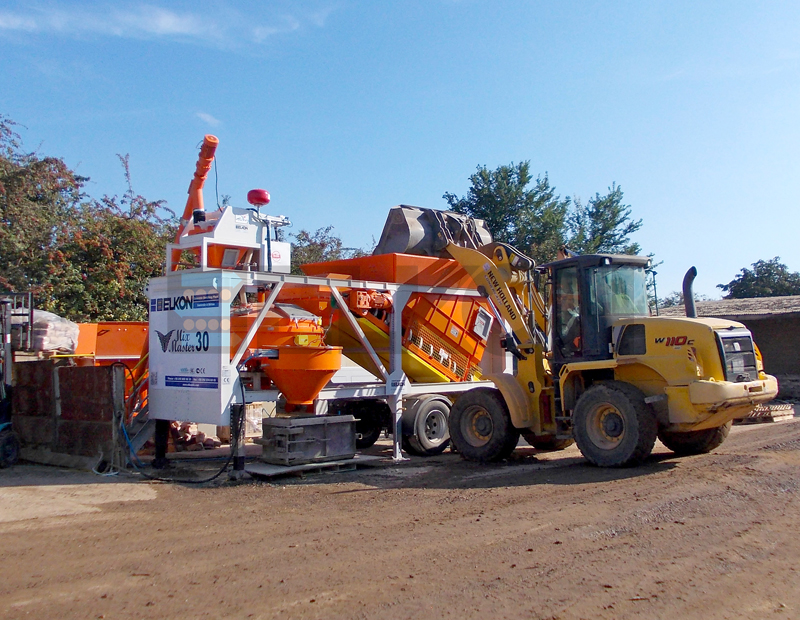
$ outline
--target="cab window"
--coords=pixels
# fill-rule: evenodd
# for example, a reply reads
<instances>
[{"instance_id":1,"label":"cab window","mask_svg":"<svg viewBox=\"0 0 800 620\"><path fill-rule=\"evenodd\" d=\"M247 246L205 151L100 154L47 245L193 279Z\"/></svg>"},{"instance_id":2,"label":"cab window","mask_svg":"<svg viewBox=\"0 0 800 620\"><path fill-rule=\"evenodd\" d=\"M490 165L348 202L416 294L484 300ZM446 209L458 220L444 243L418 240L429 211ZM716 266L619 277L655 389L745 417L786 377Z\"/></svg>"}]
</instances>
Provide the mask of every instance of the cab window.
<instances>
[{"instance_id":1,"label":"cab window","mask_svg":"<svg viewBox=\"0 0 800 620\"><path fill-rule=\"evenodd\" d=\"M555 289L556 293L555 314L555 328L554 333L556 344L562 356L566 358L579 356L581 349L581 328L578 272L577 267L567 267L556 272Z\"/></svg>"}]
</instances>

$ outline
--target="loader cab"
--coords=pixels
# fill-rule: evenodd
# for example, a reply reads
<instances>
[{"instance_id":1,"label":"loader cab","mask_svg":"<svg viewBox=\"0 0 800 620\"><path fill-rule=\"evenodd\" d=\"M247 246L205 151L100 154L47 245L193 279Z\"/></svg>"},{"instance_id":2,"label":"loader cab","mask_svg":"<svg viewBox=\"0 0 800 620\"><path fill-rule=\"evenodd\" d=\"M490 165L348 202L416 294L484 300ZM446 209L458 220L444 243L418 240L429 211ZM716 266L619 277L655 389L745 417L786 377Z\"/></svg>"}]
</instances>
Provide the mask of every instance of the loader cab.
<instances>
[{"instance_id":1,"label":"loader cab","mask_svg":"<svg viewBox=\"0 0 800 620\"><path fill-rule=\"evenodd\" d=\"M548 269L551 288L552 312L550 342L556 373L563 364L574 362L611 359L612 326L619 319L625 317L650 316L647 300L645 269L649 264L650 258L628 255L579 255L543 265L542 269Z\"/></svg>"}]
</instances>

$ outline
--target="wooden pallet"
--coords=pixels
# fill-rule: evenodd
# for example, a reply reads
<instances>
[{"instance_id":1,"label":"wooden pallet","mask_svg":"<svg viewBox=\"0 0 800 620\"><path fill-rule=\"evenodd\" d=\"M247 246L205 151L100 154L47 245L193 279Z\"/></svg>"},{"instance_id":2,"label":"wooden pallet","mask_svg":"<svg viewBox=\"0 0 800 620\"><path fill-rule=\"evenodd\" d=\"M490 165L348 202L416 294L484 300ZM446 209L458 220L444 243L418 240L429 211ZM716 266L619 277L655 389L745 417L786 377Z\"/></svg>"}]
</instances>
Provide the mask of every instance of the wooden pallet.
<instances>
[{"instance_id":1,"label":"wooden pallet","mask_svg":"<svg viewBox=\"0 0 800 620\"><path fill-rule=\"evenodd\" d=\"M734 420L734 424L750 424L787 421L793 418L795 414L795 409L793 404L773 404L759 405L748 415Z\"/></svg>"},{"instance_id":2,"label":"wooden pallet","mask_svg":"<svg viewBox=\"0 0 800 620\"><path fill-rule=\"evenodd\" d=\"M364 466L376 466L385 463L386 459L382 457L357 454L354 458L294 465L277 465L260 462L246 462L245 471L255 477L260 478L272 478L290 474L304 476L308 474L317 474L326 471L352 471Z\"/></svg>"}]
</instances>

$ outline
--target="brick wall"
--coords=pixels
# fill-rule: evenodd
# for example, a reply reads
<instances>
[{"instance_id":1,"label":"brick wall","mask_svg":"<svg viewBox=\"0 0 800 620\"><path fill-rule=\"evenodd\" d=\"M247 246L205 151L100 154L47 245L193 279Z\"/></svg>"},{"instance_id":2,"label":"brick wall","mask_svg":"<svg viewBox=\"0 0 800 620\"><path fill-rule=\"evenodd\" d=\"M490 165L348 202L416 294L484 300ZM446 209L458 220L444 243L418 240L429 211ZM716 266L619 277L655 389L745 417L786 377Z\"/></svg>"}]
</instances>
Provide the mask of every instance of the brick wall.
<instances>
[{"instance_id":1,"label":"brick wall","mask_svg":"<svg viewBox=\"0 0 800 620\"><path fill-rule=\"evenodd\" d=\"M46 449L54 453L90 457L111 454L114 410L122 411L124 404L124 369L117 367L91 367L57 366L51 360L17 363L15 370L16 381L12 395L12 421L24 448Z\"/></svg>"}]
</instances>

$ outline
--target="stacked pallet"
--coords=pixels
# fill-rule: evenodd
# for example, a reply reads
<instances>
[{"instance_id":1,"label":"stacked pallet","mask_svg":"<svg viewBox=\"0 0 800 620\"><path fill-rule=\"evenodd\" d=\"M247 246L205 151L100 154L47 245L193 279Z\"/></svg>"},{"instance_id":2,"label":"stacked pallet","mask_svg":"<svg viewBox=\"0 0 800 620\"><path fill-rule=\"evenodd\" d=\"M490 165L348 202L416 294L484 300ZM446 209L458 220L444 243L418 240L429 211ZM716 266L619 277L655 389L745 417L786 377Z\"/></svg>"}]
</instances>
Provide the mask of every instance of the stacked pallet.
<instances>
[{"instance_id":1,"label":"stacked pallet","mask_svg":"<svg viewBox=\"0 0 800 620\"><path fill-rule=\"evenodd\" d=\"M746 424L787 421L793 418L795 414L795 405L791 403L770 403L768 404L758 405L752 412L741 418L734 420L735 424Z\"/></svg>"}]
</instances>

